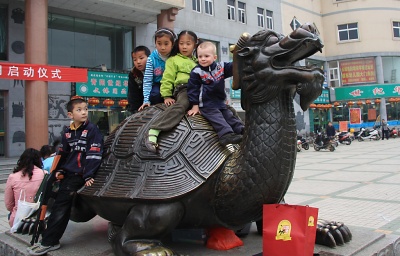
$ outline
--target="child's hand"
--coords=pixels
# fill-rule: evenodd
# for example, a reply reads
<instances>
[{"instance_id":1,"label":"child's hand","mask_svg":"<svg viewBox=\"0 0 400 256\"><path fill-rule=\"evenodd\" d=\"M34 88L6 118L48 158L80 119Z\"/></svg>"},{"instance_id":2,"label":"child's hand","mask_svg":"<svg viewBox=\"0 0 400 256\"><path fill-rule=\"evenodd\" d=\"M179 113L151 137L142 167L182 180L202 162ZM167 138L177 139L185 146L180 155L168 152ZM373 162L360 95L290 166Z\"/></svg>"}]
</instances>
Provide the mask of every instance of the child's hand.
<instances>
[{"instance_id":1,"label":"child's hand","mask_svg":"<svg viewBox=\"0 0 400 256\"><path fill-rule=\"evenodd\" d=\"M61 172L57 171L55 175L56 179L59 180L60 180L64 178L64 176L63 172Z\"/></svg>"},{"instance_id":2,"label":"child's hand","mask_svg":"<svg viewBox=\"0 0 400 256\"><path fill-rule=\"evenodd\" d=\"M94 183L94 179L92 178L91 178L85 182L85 186L90 186Z\"/></svg>"},{"instance_id":3,"label":"child's hand","mask_svg":"<svg viewBox=\"0 0 400 256\"><path fill-rule=\"evenodd\" d=\"M176 101L172 98L165 98L164 100L164 104L167 106L173 105L175 102Z\"/></svg>"},{"instance_id":4,"label":"child's hand","mask_svg":"<svg viewBox=\"0 0 400 256\"><path fill-rule=\"evenodd\" d=\"M139 111L143 110L144 108L150 106L150 104L149 103L145 103L141 105L138 110Z\"/></svg>"},{"instance_id":5,"label":"child's hand","mask_svg":"<svg viewBox=\"0 0 400 256\"><path fill-rule=\"evenodd\" d=\"M188 113L189 116L193 116L197 114L200 114L200 111L198 105L193 105L192 109L189 110Z\"/></svg>"}]
</instances>

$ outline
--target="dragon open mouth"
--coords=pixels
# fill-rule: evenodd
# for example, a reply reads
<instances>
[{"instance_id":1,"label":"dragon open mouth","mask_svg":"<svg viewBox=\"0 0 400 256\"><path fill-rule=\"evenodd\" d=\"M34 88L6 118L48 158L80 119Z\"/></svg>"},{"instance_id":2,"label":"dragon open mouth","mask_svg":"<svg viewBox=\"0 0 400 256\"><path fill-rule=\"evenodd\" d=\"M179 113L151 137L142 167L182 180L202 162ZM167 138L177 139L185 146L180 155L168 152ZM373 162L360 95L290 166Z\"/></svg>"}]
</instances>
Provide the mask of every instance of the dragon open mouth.
<instances>
[{"instance_id":1,"label":"dragon open mouth","mask_svg":"<svg viewBox=\"0 0 400 256\"><path fill-rule=\"evenodd\" d=\"M271 58L271 64L274 68L278 69L282 69L290 67L303 70L307 70L313 67L295 66L295 63L300 60L304 59L318 52L322 52L323 45L321 41L315 32L315 28L306 24L305 24L290 35L283 39L279 42L279 46L282 50L287 49L287 50L277 54Z\"/></svg>"}]
</instances>

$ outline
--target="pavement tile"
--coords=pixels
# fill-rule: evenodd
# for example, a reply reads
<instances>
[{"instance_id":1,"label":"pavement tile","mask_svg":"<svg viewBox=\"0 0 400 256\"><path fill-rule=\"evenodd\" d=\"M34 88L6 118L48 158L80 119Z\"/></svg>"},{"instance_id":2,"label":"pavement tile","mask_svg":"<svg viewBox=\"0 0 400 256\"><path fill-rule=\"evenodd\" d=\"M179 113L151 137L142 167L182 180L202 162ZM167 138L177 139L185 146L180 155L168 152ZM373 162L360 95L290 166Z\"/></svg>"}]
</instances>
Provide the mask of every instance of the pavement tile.
<instances>
[{"instance_id":1,"label":"pavement tile","mask_svg":"<svg viewBox=\"0 0 400 256\"><path fill-rule=\"evenodd\" d=\"M388 203L384 202L362 201L354 199L328 198L314 203L311 206L319 208L319 218L344 222L346 224L350 224L354 226L364 227L377 229L382 227L393 221L396 222L400 212L400 204L396 203Z\"/></svg>"},{"instance_id":2,"label":"pavement tile","mask_svg":"<svg viewBox=\"0 0 400 256\"><path fill-rule=\"evenodd\" d=\"M389 183L396 184L396 185L400 184L400 174L396 174L392 176L384 179L379 180L378 182L381 183Z\"/></svg>"},{"instance_id":3,"label":"pavement tile","mask_svg":"<svg viewBox=\"0 0 400 256\"><path fill-rule=\"evenodd\" d=\"M371 172L367 173L363 172L358 172L338 171L333 171L326 173L309 177L308 178L312 180L332 181L336 181L345 180L346 182L350 181L359 182L363 182L370 181L374 180L378 178L385 177L391 174L392 173L380 172L381 173L375 172Z\"/></svg>"},{"instance_id":4,"label":"pavement tile","mask_svg":"<svg viewBox=\"0 0 400 256\"><path fill-rule=\"evenodd\" d=\"M322 181L324 182L313 180L309 180L303 179L305 180L294 180L289 187L288 193L292 193L305 194L309 195L311 194L320 196L324 195L328 195L346 189L359 185L359 182L351 182L329 181Z\"/></svg>"},{"instance_id":5,"label":"pavement tile","mask_svg":"<svg viewBox=\"0 0 400 256\"><path fill-rule=\"evenodd\" d=\"M396 202L400 203L400 199L399 192L400 192L398 184L366 184L364 186L350 190L346 192L340 194L341 197L350 197L363 199L367 199L371 200L372 199L379 200ZM400 211L397 213L400 214Z\"/></svg>"}]
</instances>

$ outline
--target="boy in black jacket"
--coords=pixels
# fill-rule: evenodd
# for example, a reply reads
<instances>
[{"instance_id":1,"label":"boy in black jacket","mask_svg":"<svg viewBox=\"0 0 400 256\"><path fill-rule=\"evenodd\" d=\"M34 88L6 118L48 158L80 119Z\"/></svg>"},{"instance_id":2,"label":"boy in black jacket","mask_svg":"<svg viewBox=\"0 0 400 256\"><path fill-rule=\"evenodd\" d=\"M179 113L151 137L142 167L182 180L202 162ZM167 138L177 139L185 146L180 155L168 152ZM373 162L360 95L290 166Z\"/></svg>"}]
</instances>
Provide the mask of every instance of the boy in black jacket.
<instances>
[{"instance_id":1,"label":"boy in black jacket","mask_svg":"<svg viewBox=\"0 0 400 256\"><path fill-rule=\"evenodd\" d=\"M129 109L132 113L136 113L141 105L143 104L143 78L147 60L150 54L150 50L145 46L138 46L134 48L131 54L134 66L129 74L128 87L128 95Z\"/></svg>"},{"instance_id":2,"label":"boy in black jacket","mask_svg":"<svg viewBox=\"0 0 400 256\"><path fill-rule=\"evenodd\" d=\"M88 109L86 101L82 97L74 96L67 104L68 115L72 120L71 124L65 130L59 150L58 154L61 156L54 175L59 179L64 176L60 181L60 186L47 223L47 228L43 233L41 242L28 248L29 255L43 255L50 251L56 250L60 248L60 240L66 229L70 216L74 195L82 186L91 186L94 181L94 176L101 163L103 148L103 136L95 124L90 123L88 119Z\"/></svg>"},{"instance_id":3,"label":"boy in black jacket","mask_svg":"<svg viewBox=\"0 0 400 256\"><path fill-rule=\"evenodd\" d=\"M188 110L188 115L194 115L201 113L210 123L218 134L219 140L222 145L237 144L241 142L244 125L240 119L233 115L233 112L226 107L225 78L232 77L232 63L224 62L214 62L217 58L216 53L216 46L210 42L202 42L197 48L198 61L199 63L191 72L188 84L188 97L193 109Z\"/></svg>"}]
</instances>

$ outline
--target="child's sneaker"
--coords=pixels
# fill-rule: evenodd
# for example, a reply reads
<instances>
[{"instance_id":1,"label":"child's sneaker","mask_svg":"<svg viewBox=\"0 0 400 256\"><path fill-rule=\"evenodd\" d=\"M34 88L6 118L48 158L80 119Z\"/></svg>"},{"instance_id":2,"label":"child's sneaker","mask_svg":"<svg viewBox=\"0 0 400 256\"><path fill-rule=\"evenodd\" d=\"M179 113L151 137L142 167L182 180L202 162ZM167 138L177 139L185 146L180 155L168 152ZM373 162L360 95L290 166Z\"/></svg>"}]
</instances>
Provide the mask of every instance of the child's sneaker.
<instances>
[{"instance_id":1,"label":"child's sneaker","mask_svg":"<svg viewBox=\"0 0 400 256\"><path fill-rule=\"evenodd\" d=\"M58 244L50 246L44 246L39 244L38 246L35 245L29 248L31 249L28 251L29 255L43 255L50 251L52 251L56 250L60 248L60 244Z\"/></svg>"},{"instance_id":2,"label":"child's sneaker","mask_svg":"<svg viewBox=\"0 0 400 256\"><path fill-rule=\"evenodd\" d=\"M229 144L238 144L242 141L242 137L244 136L238 134L232 133L228 133L226 134L225 134L219 138L219 142L224 146L228 145Z\"/></svg>"},{"instance_id":3,"label":"child's sneaker","mask_svg":"<svg viewBox=\"0 0 400 256\"><path fill-rule=\"evenodd\" d=\"M27 251L29 252L33 250L37 247L40 246L40 243L37 243L29 247L27 247Z\"/></svg>"}]
</instances>

